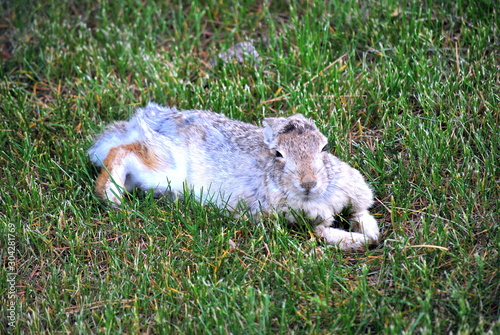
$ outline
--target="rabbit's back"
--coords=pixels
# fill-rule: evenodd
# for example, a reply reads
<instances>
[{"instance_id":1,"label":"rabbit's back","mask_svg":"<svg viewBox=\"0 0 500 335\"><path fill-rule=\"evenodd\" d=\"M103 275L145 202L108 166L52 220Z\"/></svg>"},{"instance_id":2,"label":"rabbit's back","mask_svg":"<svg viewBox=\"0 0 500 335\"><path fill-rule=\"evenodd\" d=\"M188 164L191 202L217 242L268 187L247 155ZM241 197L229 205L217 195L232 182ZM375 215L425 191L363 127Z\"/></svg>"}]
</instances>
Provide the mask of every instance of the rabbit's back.
<instances>
[{"instance_id":1,"label":"rabbit's back","mask_svg":"<svg viewBox=\"0 0 500 335\"><path fill-rule=\"evenodd\" d=\"M154 138L163 141L167 139L178 144L194 146L196 144L198 148L204 148L207 150L220 151L226 149L237 150L243 153L248 152L248 147L256 146L262 149L263 145L261 131L257 126L228 118L221 114L203 110L177 110L176 108L164 107L151 103L143 109L139 110L136 117L146 132L152 133Z\"/></svg>"},{"instance_id":2,"label":"rabbit's back","mask_svg":"<svg viewBox=\"0 0 500 335\"><path fill-rule=\"evenodd\" d=\"M248 153L248 149L261 150L263 146L260 134L261 130L257 126L228 118L220 114L201 110L179 110L174 107L163 107L154 103L150 103L144 108L138 109L135 115L128 121L120 121L110 124L98 138L89 152L92 162L100 167L112 147L137 142L144 142L148 145L163 147L166 143L184 147L192 147L196 150L202 149L216 153L235 152L242 154Z\"/></svg>"}]
</instances>

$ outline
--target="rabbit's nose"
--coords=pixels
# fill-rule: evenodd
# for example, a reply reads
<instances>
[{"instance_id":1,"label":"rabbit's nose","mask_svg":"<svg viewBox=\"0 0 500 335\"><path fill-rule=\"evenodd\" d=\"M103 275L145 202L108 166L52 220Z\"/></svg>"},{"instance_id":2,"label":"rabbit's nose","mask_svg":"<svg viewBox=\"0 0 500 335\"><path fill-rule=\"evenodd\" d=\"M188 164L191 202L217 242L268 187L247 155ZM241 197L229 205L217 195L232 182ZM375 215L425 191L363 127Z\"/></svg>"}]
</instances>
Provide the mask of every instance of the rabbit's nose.
<instances>
[{"instance_id":1,"label":"rabbit's nose","mask_svg":"<svg viewBox=\"0 0 500 335\"><path fill-rule=\"evenodd\" d=\"M309 191L317 185L316 177L315 179L314 176L306 176L303 178L302 179L300 184L302 188L303 188L307 191Z\"/></svg>"}]
</instances>

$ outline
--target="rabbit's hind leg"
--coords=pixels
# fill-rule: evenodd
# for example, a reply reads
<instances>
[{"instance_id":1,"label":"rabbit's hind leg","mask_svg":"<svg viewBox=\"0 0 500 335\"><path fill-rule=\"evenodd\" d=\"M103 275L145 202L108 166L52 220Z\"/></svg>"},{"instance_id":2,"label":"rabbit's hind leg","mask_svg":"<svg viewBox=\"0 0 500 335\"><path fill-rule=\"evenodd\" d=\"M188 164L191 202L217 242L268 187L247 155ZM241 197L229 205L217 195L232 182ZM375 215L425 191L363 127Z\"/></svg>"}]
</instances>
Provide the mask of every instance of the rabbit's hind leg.
<instances>
[{"instance_id":1,"label":"rabbit's hind leg","mask_svg":"<svg viewBox=\"0 0 500 335\"><path fill-rule=\"evenodd\" d=\"M155 157L141 142L131 143L132 144L121 145L111 148L103 163L102 169L96 183L96 192L101 198L110 200L115 207L120 205L122 196L125 191L129 191L135 186L132 181L137 177L131 175L138 172L155 168L157 162Z\"/></svg>"}]
</instances>

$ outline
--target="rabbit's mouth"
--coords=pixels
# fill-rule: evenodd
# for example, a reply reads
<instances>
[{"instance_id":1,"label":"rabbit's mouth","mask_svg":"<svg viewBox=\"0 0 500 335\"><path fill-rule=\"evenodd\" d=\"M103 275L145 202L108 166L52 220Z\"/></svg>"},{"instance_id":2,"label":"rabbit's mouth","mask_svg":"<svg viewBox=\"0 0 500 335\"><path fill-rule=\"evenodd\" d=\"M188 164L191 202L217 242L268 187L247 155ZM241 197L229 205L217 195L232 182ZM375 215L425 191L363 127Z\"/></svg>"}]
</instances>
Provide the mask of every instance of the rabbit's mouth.
<instances>
[{"instance_id":1,"label":"rabbit's mouth","mask_svg":"<svg viewBox=\"0 0 500 335\"><path fill-rule=\"evenodd\" d=\"M310 196L314 194L311 190L305 190L303 191L303 195L305 198L309 198Z\"/></svg>"},{"instance_id":2,"label":"rabbit's mouth","mask_svg":"<svg viewBox=\"0 0 500 335\"><path fill-rule=\"evenodd\" d=\"M296 198L301 200L302 201L308 201L312 200L316 198L322 193L320 185L316 184L312 185L303 185L303 183L294 183L293 191L292 192L295 196Z\"/></svg>"},{"instance_id":3,"label":"rabbit's mouth","mask_svg":"<svg viewBox=\"0 0 500 335\"><path fill-rule=\"evenodd\" d=\"M318 182L317 178L313 175L307 175L303 177L299 181L295 183L295 186L300 194L304 199L305 200L307 200L311 198L315 198L318 194L319 193L320 185Z\"/></svg>"},{"instance_id":4,"label":"rabbit's mouth","mask_svg":"<svg viewBox=\"0 0 500 335\"><path fill-rule=\"evenodd\" d=\"M321 192L319 192L318 188L313 188L315 189L301 189L299 194L301 199L304 201L308 201L316 199L319 196Z\"/></svg>"}]
</instances>

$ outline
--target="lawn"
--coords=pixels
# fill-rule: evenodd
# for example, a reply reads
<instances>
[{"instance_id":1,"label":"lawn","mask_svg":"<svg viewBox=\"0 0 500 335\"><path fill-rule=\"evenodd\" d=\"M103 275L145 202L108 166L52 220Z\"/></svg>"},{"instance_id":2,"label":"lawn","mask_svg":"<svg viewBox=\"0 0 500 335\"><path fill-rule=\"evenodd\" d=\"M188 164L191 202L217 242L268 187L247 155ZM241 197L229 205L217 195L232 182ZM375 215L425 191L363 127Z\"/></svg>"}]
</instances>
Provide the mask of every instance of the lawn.
<instances>
[{"instance_id":1,"label":"lawn","mask_svg":"<svg viewBox=\"0 0 500 335\"><path fill-rule=\"evenodd\" d=\"M500 2L493 0L469 1L358 1L352 0L312 1L102 1L8 0L0 2L0 297L0 334L89 334L500 334L500 203ZM254 224L244 217L236 218L213 206L203 206L189 197L177 202L157 201L151 194L131 193L120 210L112 210L96 197L93 189L97 172L86 155L95 135L109 122L126 118L150 101L186 109L207 109L258 125L263 117L301 113L313 119L329 140L331 152L361 171L373 189L377 200L372 209L382 231L380 245L368 251L345 252L315 237L307 217L292 225L277 214ZM241 42L250 42L259 56L240 60L223 53Z\"/></svg>"}]
</instances>

